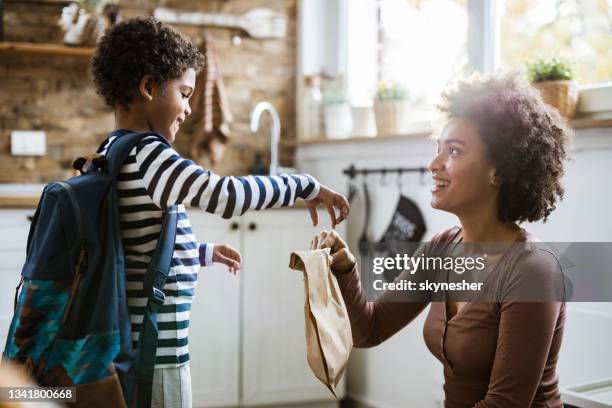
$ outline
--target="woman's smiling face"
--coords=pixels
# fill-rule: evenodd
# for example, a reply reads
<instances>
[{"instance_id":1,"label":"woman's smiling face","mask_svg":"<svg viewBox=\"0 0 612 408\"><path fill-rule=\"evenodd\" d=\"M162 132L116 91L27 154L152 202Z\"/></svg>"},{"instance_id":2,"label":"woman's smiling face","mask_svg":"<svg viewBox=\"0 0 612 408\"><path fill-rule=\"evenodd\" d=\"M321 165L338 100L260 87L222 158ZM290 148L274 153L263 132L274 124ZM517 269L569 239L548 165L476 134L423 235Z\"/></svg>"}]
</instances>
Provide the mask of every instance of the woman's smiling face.
<instances>
[{"instance_id":1,"label":"woman's smiling face","mask_svg":"<svg viewBox=\"0 0 612 408\"><path fill-rule=\"evenodd\" d=\"M486 156L485 146L479 134L477 125L468 119L458 118L453 118L447 124L437 140L437 151L436 155L429 165L433 180L431 204L433 208L450 212L459 216L470 212L482 210L488 206L496 206L498 187L494 181L495 169Z\"/></svg>"}]
</instances>

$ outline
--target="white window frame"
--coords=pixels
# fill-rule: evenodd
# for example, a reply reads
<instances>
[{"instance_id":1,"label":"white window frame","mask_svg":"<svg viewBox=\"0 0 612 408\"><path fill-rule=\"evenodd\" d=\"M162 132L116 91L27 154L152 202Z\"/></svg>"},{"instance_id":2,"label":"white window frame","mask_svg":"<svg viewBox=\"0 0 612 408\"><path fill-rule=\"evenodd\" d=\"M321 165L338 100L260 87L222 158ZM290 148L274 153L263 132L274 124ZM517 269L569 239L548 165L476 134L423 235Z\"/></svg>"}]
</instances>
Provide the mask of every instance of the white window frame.
<instances>
[{"instance_id":1,"label":"white window frame","mask_svg":"<svg viewBox=\"0 0 612 408\"><path fill-rule=\"evenodd\" d=\"M468 19L468 36L467 40L468 54L468 60L471 67L477 71L485 73L492 73L497 71L500 67L501 42L500 39L500 4L498 0L469 0L467 5Z\"/></svg>"}]
</instances>

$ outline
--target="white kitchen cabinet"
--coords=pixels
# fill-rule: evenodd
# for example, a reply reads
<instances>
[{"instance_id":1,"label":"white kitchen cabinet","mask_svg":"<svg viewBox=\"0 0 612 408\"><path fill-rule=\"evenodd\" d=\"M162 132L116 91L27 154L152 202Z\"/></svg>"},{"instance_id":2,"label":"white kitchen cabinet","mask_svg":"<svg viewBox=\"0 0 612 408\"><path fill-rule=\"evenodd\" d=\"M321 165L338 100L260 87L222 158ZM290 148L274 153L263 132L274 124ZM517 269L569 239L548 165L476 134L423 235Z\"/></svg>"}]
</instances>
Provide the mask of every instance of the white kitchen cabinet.
<instances>
[{"instance_id":1,"label":"white kitchen cabinet","mask_svg":"<svg viewBox=\"0 0 612 408\"><path fill-rule=\"evenodd\" d=\"M306 352L304 312L304 291L303 274L288 267L290 253L294 250L309 248L310 241L318 229L312 226L307 210L281 210L247 214L245 221L247 225L243 248L245 267L243 278L243 365L243 401L245 405L254 405L330 399L333 395L313 375L307 363ZM322 220L328 214L320 214Z\"/></svg>"},{"instance_id":2,"label":"white kitchen cabinet","mask_svg":"<svg viewBox=\"0 0 612 408\"><path fill-rule=\"evenodd\" d=\"M9 327L14 311L14 302L15 288L18 284L20 280L20 275L26 256L27 239L30 223L28 216L34 215L35 209L4 209L0 210L0 285L3 295L0 296L0 346L3 351Z\"/></svg>"},{"instance_id":3,"label":"white kitchen cabinet","mask_svg":"<svg viewBox=\"0 0 612 408\"><path fill-rule=\"evenodd\" d=\"M194 407L237 406L239 402L240 373L239 369L240 337L240 279L228 272L227 267L218 264L200 269L194 302L192 308L189 335L189 342L191 365L193 402ZM236 250L241 248L241 237L240 224L235 221L230 221L204 214L200 211L190 211L189 217L198 242L210 242L231 244Z\"/></svg>"},{"instance_id":4,"label":"white kitchen cabinet","mask_svg":"<svg viewBox=\"0 0 612 408\"><path fill-rule=\"evenodd\" d=\"M190 330L190 346L194 406L246 406L267 405L290 406L319 401L326 406L333 406L334 397L313 375L307 363L304 320L304 286L302 273L288 268L289 256L293 250L308 249L312 237L323 228L330 229L326 211L320 211L321 225L313 228L307 209L274 209L263 212L249 212L244 216L227 221L198 211L190 211L189 217L198 240L224 243L224 239L243 254L243 267L239 279L227 273L225 267L217 266L201 270ZM228 379L236 372L236 364L238 373L234 378L239 382L237 386ZM341 397L344 393L344 382L337 391ZM342 234L344 224L338 227Z\"/></svg>"}]
</instances>

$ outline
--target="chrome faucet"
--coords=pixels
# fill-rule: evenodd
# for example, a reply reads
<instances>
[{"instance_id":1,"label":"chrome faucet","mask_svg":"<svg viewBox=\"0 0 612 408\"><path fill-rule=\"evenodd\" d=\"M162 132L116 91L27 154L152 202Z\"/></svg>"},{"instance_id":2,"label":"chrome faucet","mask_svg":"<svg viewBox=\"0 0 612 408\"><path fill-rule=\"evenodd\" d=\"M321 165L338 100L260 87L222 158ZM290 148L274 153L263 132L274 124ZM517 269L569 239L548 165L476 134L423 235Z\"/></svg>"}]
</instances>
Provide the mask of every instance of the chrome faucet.
<instances>
[{"instance_id":1,"label":"chrome faucet","mask_svg":"<svg viewBox=\"0 0 612 408\"><path fill-rule=\"evenodd\" d=\"M264 101L257 104L251 114L250 131L255 134L258 130L260 118L264 111L268 111L272 120L271 137L271 150L270 173L273 176L278 174L278 148L280 140L280 134L281 126L279 116L272 104Z\"/></svg>"}]
</instances>

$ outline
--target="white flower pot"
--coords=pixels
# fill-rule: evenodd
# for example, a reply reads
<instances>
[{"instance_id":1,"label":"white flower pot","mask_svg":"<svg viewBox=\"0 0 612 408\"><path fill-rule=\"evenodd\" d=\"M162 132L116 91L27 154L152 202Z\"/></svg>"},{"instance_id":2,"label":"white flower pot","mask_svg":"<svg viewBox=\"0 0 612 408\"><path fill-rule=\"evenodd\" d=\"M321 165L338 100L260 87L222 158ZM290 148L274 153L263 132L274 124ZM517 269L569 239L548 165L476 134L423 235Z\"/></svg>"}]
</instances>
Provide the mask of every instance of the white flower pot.
<instances>
[{"instance_id":1,"label":"white flower pot","mask_svg":"<svg viewBox=\"0 0 612 408\"><path fill-rule=\"evenodd\" d=\"M377 132L376 127L376 123L372 107L352 107L353 126L352 135L355 137L372 137L376 136Z\"/></svg>"},{"instance_id":2,"label":"white flower pot","mask_svg":"<svg viewBox=\"0 0 612 408\"><path fill-rule=\"evenodd\" d=\"M410 116L410 104L408 101L399 100L395 101L375 101L374 108L375 117L378 136L396 135L409 132L408 131L411 119Z\"/></svg>"},{"instance_id":3,"label":"white flower pot","mask_svg":"<svg viewBox=\"0 0 612 408\"><path fill-rule=\"evenodd\" d=\"M325 131L327 139L341 139L350 137L352 131L353 125L351 109L348 104L340 104L336 105L329 105L324 107L325 125Z\"/></svg>"}]
</instances>

